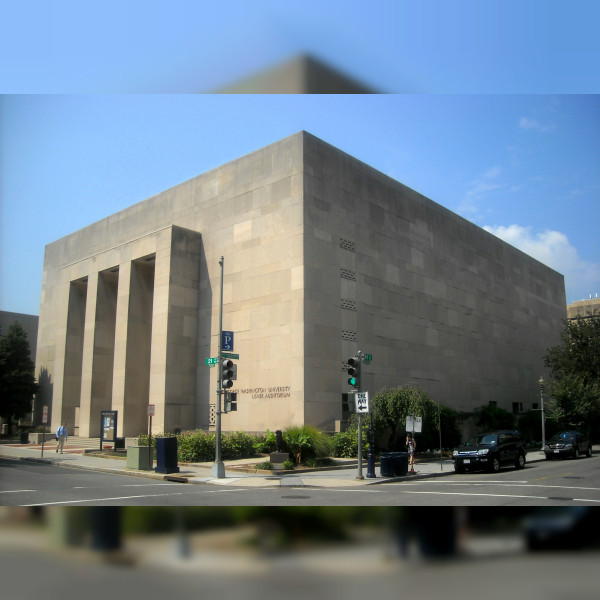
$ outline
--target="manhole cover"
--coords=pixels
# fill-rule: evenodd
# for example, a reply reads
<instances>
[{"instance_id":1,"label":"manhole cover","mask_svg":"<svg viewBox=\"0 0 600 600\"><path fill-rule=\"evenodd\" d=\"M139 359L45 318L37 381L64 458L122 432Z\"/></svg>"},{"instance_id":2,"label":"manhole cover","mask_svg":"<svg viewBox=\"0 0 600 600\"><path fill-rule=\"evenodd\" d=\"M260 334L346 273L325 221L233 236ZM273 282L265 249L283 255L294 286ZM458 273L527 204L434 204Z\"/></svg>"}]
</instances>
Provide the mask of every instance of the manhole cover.
<instances>
[{"instance_id":1,"label":"manhole cover","mask_svg":"<svg viewBox=\"0 0 600 600\"><path fill-rule=\"evenodd\" d=\"M289 495L285 496L282 496L283 499L310 499L310 496L304 495Z\"/></svg>"}]
</instances>

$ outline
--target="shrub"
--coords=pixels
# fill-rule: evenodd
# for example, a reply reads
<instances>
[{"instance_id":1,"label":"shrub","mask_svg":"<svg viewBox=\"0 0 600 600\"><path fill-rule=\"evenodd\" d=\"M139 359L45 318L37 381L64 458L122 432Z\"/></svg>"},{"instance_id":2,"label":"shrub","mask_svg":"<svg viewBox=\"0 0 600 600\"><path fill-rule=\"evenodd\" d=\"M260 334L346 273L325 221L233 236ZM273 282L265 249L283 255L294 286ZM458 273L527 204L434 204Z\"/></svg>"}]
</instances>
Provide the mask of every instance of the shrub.
<instances>
[{"instance_id":1,"label":"shrub","mask_svg":"<svg viewBox=\"0 0 600 600\"><path fill-rule=\"evenodd\" d=\"M356 458L358 455L358 429L349 429L349 430L342 432L335 433L332 439L333 443L333 456L340 458ZM363 456L367 452L368 446L368 431L364 428L362 433L363 441Z\"/></svg>"},{"instance_id":2,"label":"shrub","mask_svg":"<svg viewBox=\"0 0 600 600\"><path fill-rule=\"evenodd\" d=\"M256 441L255 437L244 432L227 432L222 434L221 443L221 447L222 459L227 460L251 457L255 455L254 445Z\"/></svg>"},{"instance_id":3,"label":"shrub","mask_svg":"<svg viewBox=\"0 0 600 600\"><path fill-rule=\"evenodd\" d=\"M273 465L270 461L266 461L266 462L259 463L255 465L256 469L263 470L273 470Z\"/></svg>"},{"instance_id":4,"label":"shrub","mask_svg":"<svg viewBox=\"0 0 600 600\"><path fill-rule=\"evenodd\" d=\"M290 452L293 456L296 463L301 463L303 454L305 458L319 458L329 456L333 448L331 439L328 435L309 425L302 426L288 426L283 432L283 438L287 445Z\"/></svg>"},{"instance_id":5,"label":"shrub","mask_svg":"<svg viewBox=\"0 0 600 600\"><path fill-rule=\"evenodd\" d=\"M294 462L290 460L287 460L282 463L282 468L285 470L290 470L294 469Z\"/></svg>"}]
</instances>

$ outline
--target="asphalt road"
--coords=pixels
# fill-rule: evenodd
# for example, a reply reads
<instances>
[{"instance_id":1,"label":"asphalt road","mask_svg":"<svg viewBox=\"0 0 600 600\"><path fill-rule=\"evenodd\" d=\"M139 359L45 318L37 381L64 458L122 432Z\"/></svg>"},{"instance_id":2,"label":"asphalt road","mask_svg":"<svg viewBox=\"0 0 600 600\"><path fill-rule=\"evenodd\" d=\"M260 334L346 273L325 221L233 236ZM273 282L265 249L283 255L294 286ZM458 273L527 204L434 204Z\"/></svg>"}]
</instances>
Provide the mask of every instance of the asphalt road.
<instances>
[{"instance_id":1,"label":"asphalt road","mask_svg":"<svg viewBox=\"0 0 600 600\"><path fill-rule=\"evenodd\" d=\"M263 505L270 506L300 505L313 506L331 505L384 506L489 506L600 505L600 456L595 455L591 458L532 463L522 470L504 469L498 474L481 473L453 474L438 478L400 481L362 487L334 488L287 487L267 488L249 488L233 485L188 484L160 481L140 477L85 471L45 464L0 458L0 503L5 506L52 505L76 506L97 505L180 505L235 506Z\"/></svg>"}]
</instances>

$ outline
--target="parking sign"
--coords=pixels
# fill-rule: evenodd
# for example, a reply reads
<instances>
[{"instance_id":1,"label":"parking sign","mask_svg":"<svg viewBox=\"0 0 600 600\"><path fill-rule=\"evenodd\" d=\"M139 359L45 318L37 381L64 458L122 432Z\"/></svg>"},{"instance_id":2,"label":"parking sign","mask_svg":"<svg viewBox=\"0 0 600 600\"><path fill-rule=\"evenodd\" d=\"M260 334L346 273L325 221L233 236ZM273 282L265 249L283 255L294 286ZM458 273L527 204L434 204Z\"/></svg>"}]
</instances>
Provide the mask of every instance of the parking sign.
<instances>
[{"instance_id":1,"label":"parking sign","mask_svg":"<svg viewBox=\"0 0 600 600\"><path fill-rule=\"evenodd\" d=\"M234 351L234 332L230 331L222 331L222 351Z\"/></svg>"}]
</instances>

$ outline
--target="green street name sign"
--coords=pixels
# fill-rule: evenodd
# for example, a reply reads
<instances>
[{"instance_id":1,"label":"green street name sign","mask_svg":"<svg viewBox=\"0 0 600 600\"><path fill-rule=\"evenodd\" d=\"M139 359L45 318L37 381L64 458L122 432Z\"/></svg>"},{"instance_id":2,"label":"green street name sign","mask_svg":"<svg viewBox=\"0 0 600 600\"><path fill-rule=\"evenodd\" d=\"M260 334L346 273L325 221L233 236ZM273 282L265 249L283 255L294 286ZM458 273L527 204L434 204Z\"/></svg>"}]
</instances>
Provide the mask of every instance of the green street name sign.
<instances>
[{"instance_id":1,"label":"green street name sign","mask_svg":"<svg viewBox=\"0 0 600 600\"><path fill-rule=\"evenodd\" d=\"M214 365L218 364L219 360L219 358L217 357L209 357L211 358L206 358L205 363L206 361L206 365Z\"/></svg>"},{"instance_id":2,"label":"green street name sign","mask_svg":"<svg viewBox=\"0 0 600 600\"><path fill-rule=\"evenodd\" d=\"M364 361L367 362L371 362L373 357L372 354L364 354L363 357Z\"/></svg>"},{"instance_id":3,"label":"green street name sign","mask_svg":"<svg viewBox=\"0 0 600 600\"><path fill-rule=\"evenodd\" d=\"M222 356L225 358L234 359L239 359L239 354L234 353L222 352Z\"/></svg>"}]
</instances>

